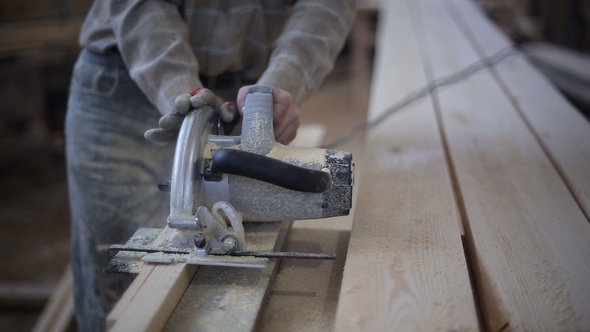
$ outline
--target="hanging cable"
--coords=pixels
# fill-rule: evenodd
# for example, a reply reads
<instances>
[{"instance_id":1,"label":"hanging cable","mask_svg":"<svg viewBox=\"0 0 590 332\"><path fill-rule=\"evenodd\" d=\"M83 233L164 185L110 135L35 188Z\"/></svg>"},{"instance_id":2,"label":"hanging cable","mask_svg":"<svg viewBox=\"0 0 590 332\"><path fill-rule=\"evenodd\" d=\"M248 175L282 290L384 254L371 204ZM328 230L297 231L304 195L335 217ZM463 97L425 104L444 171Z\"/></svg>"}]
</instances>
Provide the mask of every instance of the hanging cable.
<instances>
[{"instance_id":1,"label":"hanging cable","mask_svg":"<svg viewBox=\"0 0 590 332\"><path fill-rule=\"evenodd\" d=\"M485 58L473 63L461 70L453 74L432 80L425 86L412 92L373 119L358 123L350 128L348 132L343 136L323 146L329 149L334 148L348 142L361 132L372 128L380 124L386 119L415 101L424 97L442 87L450 85L459 82L484 69L497 65L509 57L518 53L518 51L515 45L510 45L502 49L489 57Z\"/></svg>"}]
</instances>

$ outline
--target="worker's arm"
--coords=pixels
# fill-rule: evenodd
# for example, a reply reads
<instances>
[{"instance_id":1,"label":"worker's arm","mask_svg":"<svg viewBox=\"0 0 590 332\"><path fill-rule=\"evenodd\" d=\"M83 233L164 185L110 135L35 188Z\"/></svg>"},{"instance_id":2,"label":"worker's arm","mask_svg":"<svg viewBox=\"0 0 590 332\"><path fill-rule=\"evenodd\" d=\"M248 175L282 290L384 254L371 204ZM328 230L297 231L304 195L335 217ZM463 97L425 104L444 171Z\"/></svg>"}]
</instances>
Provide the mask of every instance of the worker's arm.
<instances>
[{"instance_id":1,"label":"worker's arm","mask_svg":"<svg viewBox=\"0 0 590 332\"><path fill-rule=\"evenodd\" d=\"M335 59L342 48L352 25L355 14L355 0L300 0L294 5L292 14L286 23L282 33L273 46L273 50L268 68L257 83L272 86L285 90L291 94L296 105L300 105L317 88L332 68Z\"/></svg>"},{"instance_id":2,"label":"worker's arm","mask_svg":"<svg viewBox=\"0 0 590 332\"><path fill-rule=\"evenodd\" d=\"M146 138L154 142L167 143L175 140L177 128L184 115L182 110L174 110L172 103L173 98L184 95L195 88L203 86L198 77L198 62L188 42L188 27L179 12L177 5L170 2L154 0L149 1L123 0L111 3L111 25L117 41L117 46L133 80L164 116L160 122L161 127L146 132ZM276 93L280 102L275 103L275 136L279 142L288 143L293 139L299 123L299 110L293 103L293 98L286 92L278 88Z\"/></svg>"},{"instance_id":3,"label":"worker's arm","mask_svg":"<svg viewBox=\"0 0 590 332\"><path fill-rule=\"evenodd\" d=\"M118 48L133 80L152 103L163 114L173 111L173 102L175 97L202 86L198 77L199 67L188 40L188 27L180 15L177 5L171 2L154 0L149 1L128 0L111 1L110 9L111 17L111 24L117 43Z\"/></svg>"}]
</instances>

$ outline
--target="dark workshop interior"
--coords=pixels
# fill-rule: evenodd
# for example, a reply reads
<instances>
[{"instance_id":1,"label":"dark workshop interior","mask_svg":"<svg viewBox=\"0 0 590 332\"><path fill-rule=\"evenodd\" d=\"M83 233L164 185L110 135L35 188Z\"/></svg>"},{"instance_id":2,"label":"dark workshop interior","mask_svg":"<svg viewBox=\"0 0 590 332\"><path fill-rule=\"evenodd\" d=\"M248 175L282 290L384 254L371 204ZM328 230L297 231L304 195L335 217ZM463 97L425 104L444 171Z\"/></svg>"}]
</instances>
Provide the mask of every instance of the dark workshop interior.
<instances>
[{"instance_id":1,"label":"dark workshop interior","mask_svg":"<svg viewBox=\"0 0 590 332\"><path fill-rule=\"evenodd\" d=\"M0 264L0 331L27 331L32 329L69 263L69 219L63 129L71 70L78 53L77 34L85 13L91 5L91 0L18 1L0 0L0 251L6 254ZM590 36L590 1L576 0L478 0L486 11L513 40L527 45L540 42L552 45L549 49L530 47L531 58L587 117L590 112ZM302 106L302 123L319 123L327 127L326 141L332 141L345 133L349 127L365 119L367 109L375 27L378 17L375 6L362 6L350 39L334 70L316 95ZM564 55L588 67L575 75L561 67L559 60ZM352 150L362 148L361 138L344 147ZM69 330L75 330L74 323L69 323Z\"/></svg>"}]
</instances>

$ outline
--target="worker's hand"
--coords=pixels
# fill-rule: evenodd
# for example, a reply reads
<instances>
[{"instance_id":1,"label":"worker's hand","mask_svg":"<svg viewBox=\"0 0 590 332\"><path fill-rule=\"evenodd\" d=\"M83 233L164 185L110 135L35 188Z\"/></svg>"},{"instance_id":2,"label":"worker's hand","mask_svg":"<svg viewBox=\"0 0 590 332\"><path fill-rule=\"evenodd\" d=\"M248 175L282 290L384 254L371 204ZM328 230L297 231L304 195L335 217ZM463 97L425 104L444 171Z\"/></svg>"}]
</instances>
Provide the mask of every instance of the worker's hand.
<instances>
[{"instance_id":1,"label":"worker's hand","mask_svg":"<svg viewBox=\"0 0 590 332\"><path fill-rule=\"evenodd\" d=\"M232 102L227 102L222 99L209 90L204 88L198 88L190 93L179 95L175 101L175 109L171 112L161 117L159 121L159 128L148 129L144 135L146 139L154 143L164 144L174 142L177 136L184 117L191 111L196 110L204 106L209 106L214 108L224 122L232 122L238 115L237 106Z\"/></svg>"},{"instance_id":2,"label":"worker's hand","mask_svg":"<svg viewBox=\"0 0 590 332\"><path fill-rule=\"evenodd\" d=\"M284 144L288 144L295 138L300 122L299 117L300 111L298 107L294 102L292 95L286 91L276 87L273 87L273 123L275 140L280 143ZM241 115L243 113L243 109L247 93L249 89L252 85L248 86L244 86L239 90L237 99L238 109Z\"/></svg>"}]
</instances>

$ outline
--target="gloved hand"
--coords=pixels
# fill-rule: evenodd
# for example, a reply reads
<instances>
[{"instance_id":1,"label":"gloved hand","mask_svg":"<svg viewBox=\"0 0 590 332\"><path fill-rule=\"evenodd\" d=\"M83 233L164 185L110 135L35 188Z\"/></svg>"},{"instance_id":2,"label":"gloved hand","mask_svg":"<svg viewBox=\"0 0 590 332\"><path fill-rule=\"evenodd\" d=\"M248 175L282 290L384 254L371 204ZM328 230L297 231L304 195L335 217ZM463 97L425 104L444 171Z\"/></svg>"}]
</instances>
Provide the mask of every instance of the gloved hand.
<instances>
[{"instance_id":1,"label":"gloved hand","mask_svg":"<svg viewBox=\"0 0 590 332\"><path fill-rule=\"evenodd\" d=\"M238 115L238 110L236 104L232 102L227 102L222 99L209 90L204 88L198 88L190 93L179 95L175 100L175 110L161 117L159 121L159 128L150 129L145 132L144 137L151 142L161 144L171 143L175 141L184 118L190 111L197 110L204 106L209 106L214 108L224 122L232 122Z\"/></svg>"},{"instance_id":2,"label":"gloved hand","mask_svg":"<svg viewBox=\"0 0 590 332\"><path fill-rule=\"evenodd\" d=\"M300 111L298 107L294 102L292 95L288 92L282 89L273 86L273 125L275 140L280 143L284 144L288 144L295 138L300 122L299 117ZM249 89L252 85L248 86L244 86L239 90L237 99L238 109L241 115L243 113L243 109L247 93Z\"/></svg>"}]
</instances>

